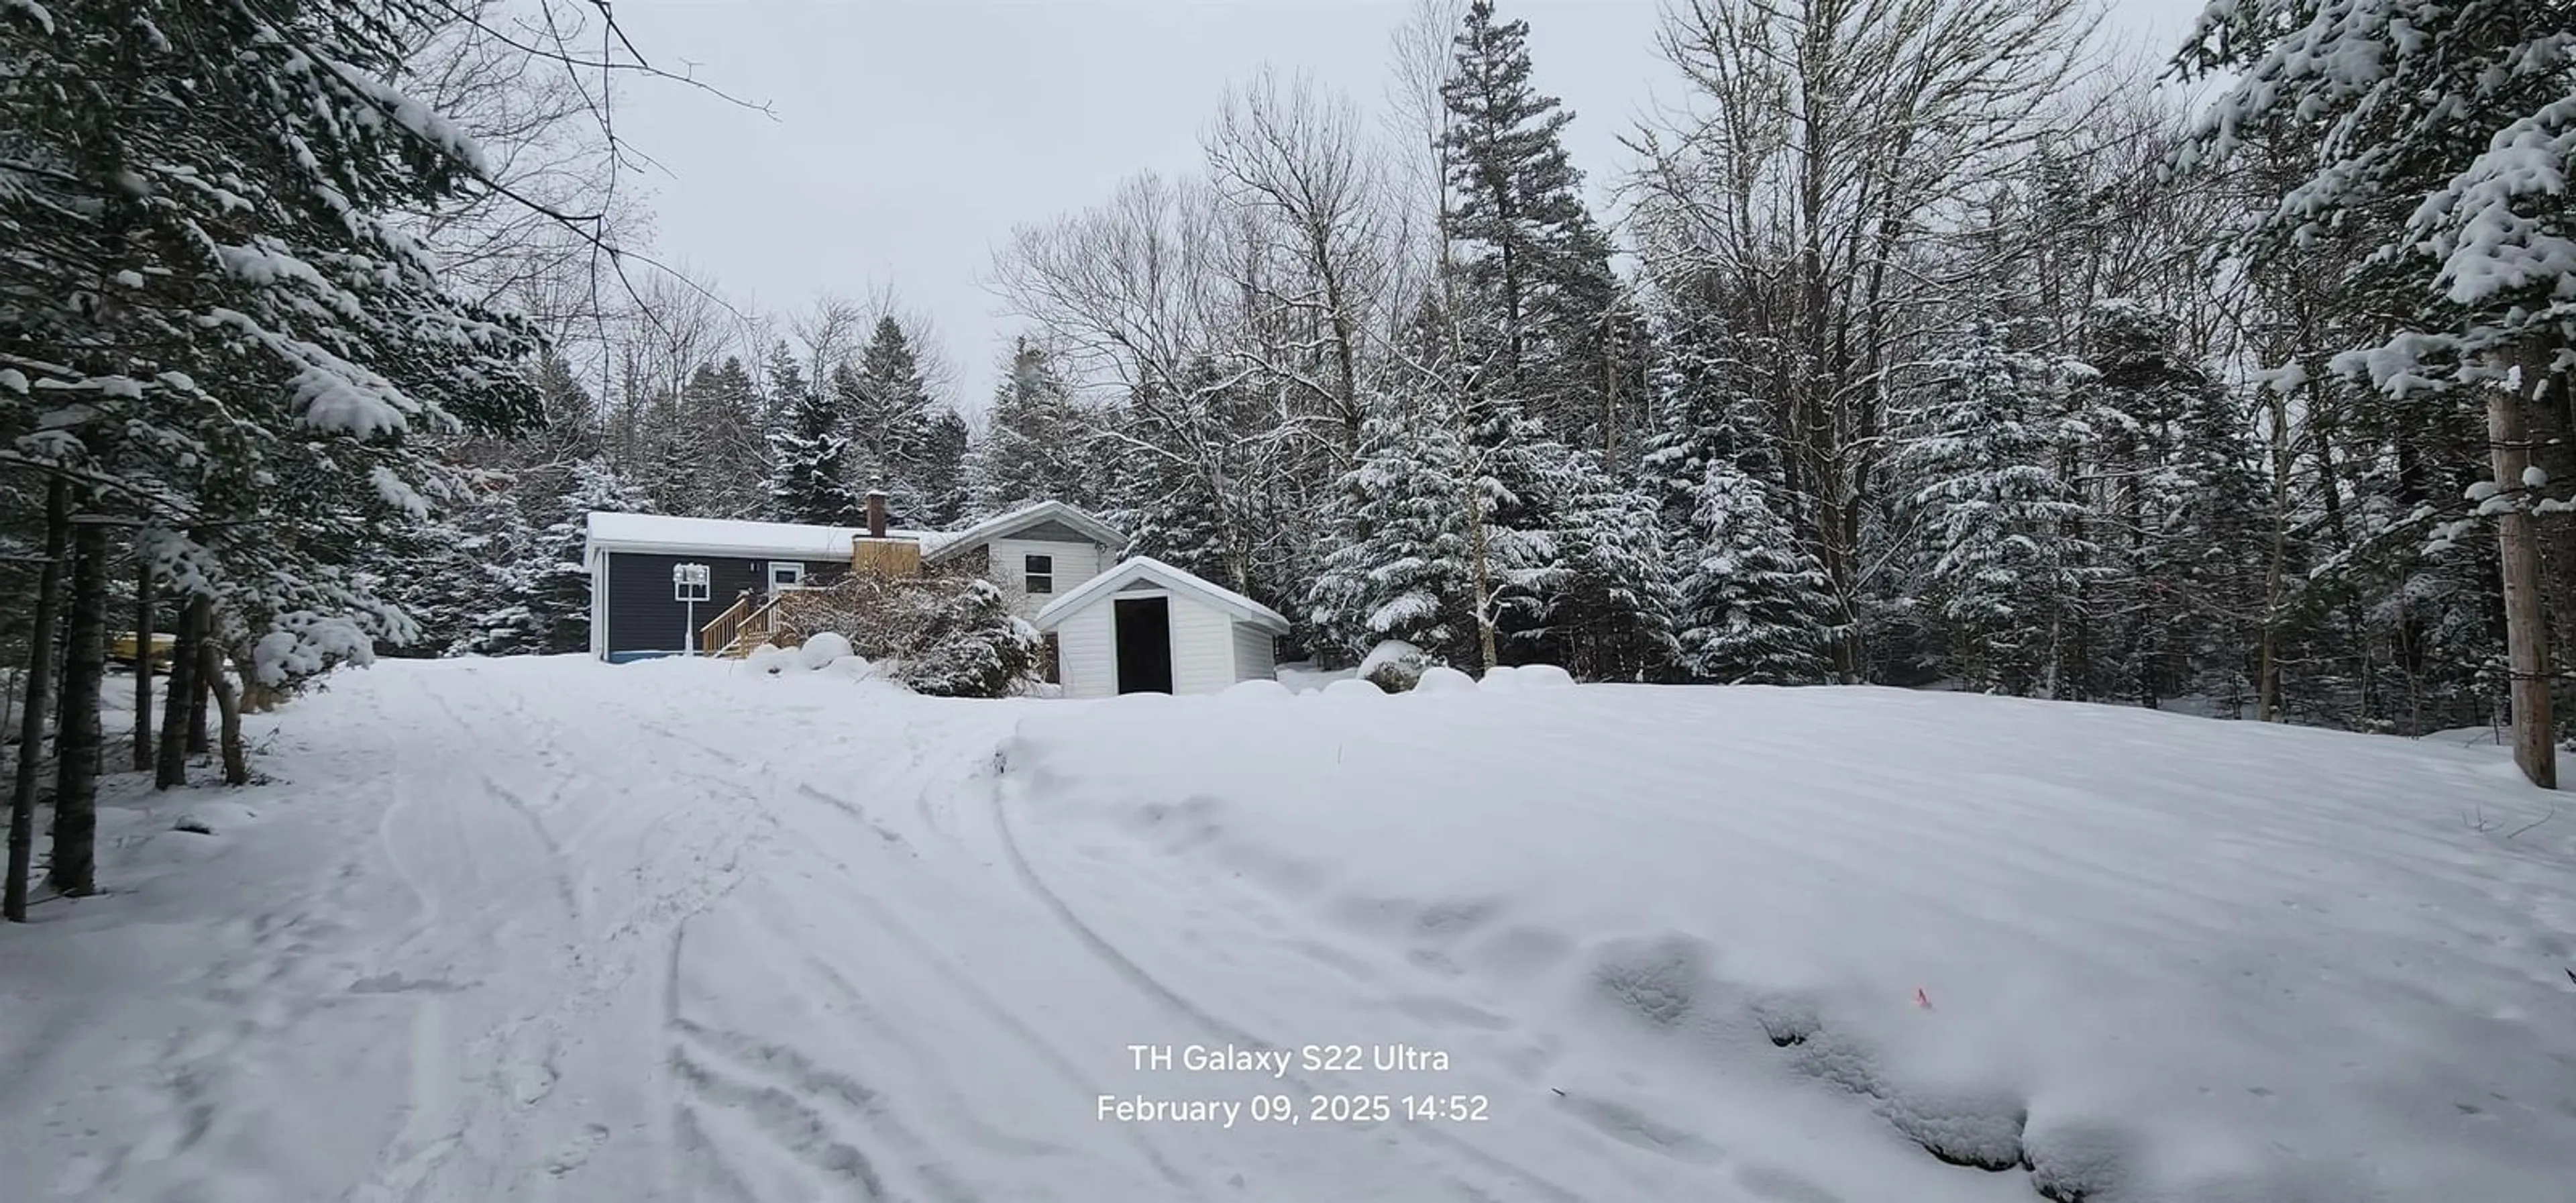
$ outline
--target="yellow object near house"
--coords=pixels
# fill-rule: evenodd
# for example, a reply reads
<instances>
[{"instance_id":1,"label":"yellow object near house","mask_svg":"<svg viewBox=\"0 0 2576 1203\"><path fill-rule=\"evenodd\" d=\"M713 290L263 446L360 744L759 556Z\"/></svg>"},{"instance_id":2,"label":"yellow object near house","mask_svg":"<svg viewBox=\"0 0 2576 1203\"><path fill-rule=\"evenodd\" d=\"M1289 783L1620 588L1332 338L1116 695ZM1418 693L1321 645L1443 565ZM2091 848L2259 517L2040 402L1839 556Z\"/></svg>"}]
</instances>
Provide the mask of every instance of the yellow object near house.
<instances>
[{"instance_id":1,"label":"yellow object near house","mask_svg":"<svg viewBox=\"0 0 2576 1203\"><path fill-rule=\"evenodd\" d=\"M129 632L112 636L109 646L110 659L120 663L133 663L136 658L136 634ZM175 647L175 635L155 633L151 638L151 659L156 666L167 664Z\"/></svg>"}]
</instances>

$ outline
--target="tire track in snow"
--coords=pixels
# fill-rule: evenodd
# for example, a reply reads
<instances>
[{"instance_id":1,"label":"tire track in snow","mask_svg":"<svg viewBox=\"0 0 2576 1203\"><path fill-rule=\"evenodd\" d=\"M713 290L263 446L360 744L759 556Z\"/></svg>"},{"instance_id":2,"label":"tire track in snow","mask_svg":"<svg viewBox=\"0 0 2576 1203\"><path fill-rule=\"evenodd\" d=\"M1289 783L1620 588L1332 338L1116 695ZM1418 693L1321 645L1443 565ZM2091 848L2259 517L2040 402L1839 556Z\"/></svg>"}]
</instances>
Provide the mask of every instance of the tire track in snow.
<instances>
[{"instance_id":1,"label":"tire track in snow","mask_svg":"<svg viewBox=\"0 0 2576 1203\"><path fill-rule=\"evenodd\" d=\"M353 1203L388 1203L416 1199L467 1144L477 1100L454 1089L450 1075L455 1050L450 1042L448 1000L434 994L416 1000L409 1021L409 1091L400 1126L381 1148L366 1178L347 1195ZM424 912L411 935L377 959L379 964L399 964L433 938L457 935L440 898L402 853L404 842L393 835L399 823L420 808L416 774L407 762L406 739L398 736L385 751L393 797L378 827L385 851L399 880L423 902ZM483 887L481 845L467 828L460 798L431 809ZM473 733L456 711L424 679L418 689L442 712L452 732L472 738ZM506 901L487 888L477 888L483 903L459 918L478 917ZM415 735L417 727L393 726L393 730Z\"/></svg>"},{"instance_id":2,"label":"tire track in snow","mask_svg":"<svg viewBox=\"0 0 2576 1203\"><path fill-rule=\"evenodd\" d=\"M795 792L806 798L824 804L859 824L891 848L900 850L907 855L917 857L918 853L906 838L874 818L856 802L822 790L807 782L799 782Z\"/></svg>"},{"instance_id":3,"label":"tire track in snow","mask_svg":"<svg viewBox=\"0 0 2576 1203\"><path fill-rule=\"evenodd\" d=\"M928 862L909 858L886 863L886 873L857 877L848 866L836 863L852 886L831 894L835 914L864 913L864 929L891 941L913 964L929 971L947 988L951 998L1024 1049L1029 1059L1086 1098L1106 1092L985 984L958 966L955 956L920 932L879 893L910 897L910 890L885 887L888 876L903 874L906 887L918 884L934 890L950 888L946 874L925 880L911 875ZM1111 1125L1164 1183L1200 1197L1208 1188L1180 1169L1143 1126ZM799 958L878 1028L887 1047L908 1047L918 1034L898 1030L862 997L854 983L810 952ZM1020 1140L973 1119L973 1107L961 1104L954 1109L958 1127L967 1128L987 1149L1051 1153L1064 1151L1046 1143ZM746 895L743 902L752 907L764 930L789 930L799 915L770 907L766 895ZM933 1056L922 1065L952 1098L956 1097L944 1078L953 1071L943 1058ZM811 856L829 857L818 843L794 845ZM932 776L928 756L918 756L910 763ZM918 727L908 727L902 735L918 749ZM965 868L952 860L949 869Z\"/></svg>"},{"instance_id":4,"label":"tire track in snow","mask_svg":"<svg viewBox=\"0 0 2576 1203\"><path fill-rule=\"evenodd\" d=\"M1003 775L996 773L987 799L1002 852L1025 888L1107 967L1141 991L1236 1044L1260 1048L1283 1047L1203 1008L1144 969L1093 928L1041 878L1023 852L1011 825ZM1410 1131L1421 1139L1508 1181L1512 1187L1534 1191L1558 1203L1582 1203L1581 1196L1528 1169L1485 1151L1435 1125L1413 1125ZM1311 1096L1333 1092L1292 1072L1278 1078Z\"/></svg>"},{"instance_id":5,"label":"tire track in snow","mask_svg":"<svg viewBox=\"0 0 2576 1203\"><path fill-rule=\"evenodd\" d=\"M563 912L570 928L555 939L514 939L505 946L539 982L570 969L574 975L534 1010L507 1005L462 1046L440 1039L439 1063L492 1066L474 1080L474 1089L416 1105L371 1181L380 1193L360 1198L408 1199L436 1189L442 1196L487 1197L501 1190L551 1195L554 1182L581 1169L611 1140L611 1132L576 1111L582 1102L559 1091L564 1051L575 1031L592 1030L615 1013L620 997L660 938L722 897L739 881L744 852L757 833L724 825L722 809L681 799L643 820L648 833L669 833L662 859L637 861L638 898L601 916L573 904ZM427 681L414 679L446 720L449 739L484 756L532 738L528 723L505 733L481 729ZM540 843L550 869L565 865L564 846L552 842L534 807L477 765L467 772ZM542 1166L546 1177L525 1183L496 1179L514 1167ZM564 744L561 725L532 719L549 747ZM452 821L461 822L461 798L437 809ZM476 934L455 932L453 918L442 915L437 926L472 943ZM476 907L476 914L518 900L506 894ZM602 804L601 813L637 818L633 808ZM620 1059L601 1067L622 1081L628 1072ZM569 775L558 776L548 802L561 798ZM563 901L569 880L557 872L554 898ZM653 1146L669 1149L677 1142L663 1138ZM674 851L690 860L670 865ZM469 869L481 860L468 850Z\"/></svg>"},{"instance_id":6,"label":"tire track in snow","mask_svg":"<svg viewBox=\"0 0 2576 1203\"><path fill-rule=\"evenodd\" d=\"M527 798L498 780L478 759L473 770L485 788L523 822L545 852L547 875L557 901L563 906L577 928L584 922L583 906L569 876L564 849ZM469 721L452 700L441 694L435 686L424 679L421 692L433 702L456 730L471 736L475 747L492 747L497 742ZM523 704L514 694L507 694L513 698L514 714L522 718L529 716ZM561 778L557 779L557 792L548 798L549 804L560 795ZM550 746L550 740L538 746Z\"/></svg>"},{"instance_id":7,"label":"tire track in snow","mask_svg":"<svg viewBox=\"0 0 2576 1203\"><path fill-rule=\"evenodd\" d=\"M919 1044L902 1039L893 1020L883 1014L848 977L819 957L808 953L801 960L805 968L832 988L845 1013L857 1014L868 1030L881 1036L882 1047L911 1055L917 1069L927 1072L937 1068L938 1059L921 1053ZM965 1137L988 1152L1017 1157L1049 1157L1066 1155L1071 1151L1062 1146L1009 1133L982 1121L978 1114L955 1090L953 1082L943 1076L932 1076L933 1087L942 1091L947 1117L964 1131ZM1056 1066L1061 1071L1069 1071L1069 1066ZM1089 1089L1077 1080L1073 1085Z\"/></svg>"},{"instance_id":8,"label":"tire track in snow","mask_svg":"<svg viewBox=\"0 0 2576 1203\"><path fill-rule=\"evenodd\" d=\"M793 1045L703 1023L683 1013L686 923L675 934L663 974L662 1015L670 1071L685 1093L674 1105L708 1145L721 1145L697 1111L712 1107L742 1116L764 1141L831 1184L849 1184L866 1199L911 1197L888 1186L892 1178L918 1179L921 1192L942 1203L979 1203L978 1196L958 1182L927 1145L895 1113L883 1094L849 1073L827 1067ZM776 920L763 916L753 930L765 933ZM900 1163L886 1153L889 1147L901 1155Z\"/></svg>"}]
</instances>

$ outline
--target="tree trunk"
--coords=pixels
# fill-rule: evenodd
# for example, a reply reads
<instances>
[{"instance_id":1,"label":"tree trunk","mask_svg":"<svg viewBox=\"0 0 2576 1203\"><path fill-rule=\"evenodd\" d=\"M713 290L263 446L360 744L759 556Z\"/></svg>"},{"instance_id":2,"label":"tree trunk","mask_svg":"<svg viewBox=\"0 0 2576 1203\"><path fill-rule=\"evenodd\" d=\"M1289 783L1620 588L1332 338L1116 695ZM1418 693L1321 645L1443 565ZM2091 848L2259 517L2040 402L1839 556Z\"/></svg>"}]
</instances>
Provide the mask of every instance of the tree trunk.
<instances>
[{"instance_id":1,"label":"tree trunk","mask_svg":"<svg viewBox=\"0 0 2576 1203\"><path fill-rule=\"evenodd\" d=\"M137 772L154 768L154 757L152 689L154 677L151 649L155 634L155 576L148 549L138 535L136 576L135 645L136 649L132 764Z\"/></svg>"},{"instance_id":2,"label":"tree trunk","mask_svg":"<svg viewBox=\"0 0 2576 1203\"><path fill-rule=\"evenodd\" d=\"M60 894L75 896L95 893L95 851L97 783L104 742L99 710L106 665L109 531L92 522L75 528L67 620L67 634L55 748L57 768L49 879Z\"/></svg>"},{"instance_id":3,"label":"tree trunk","mask_svg":"<svg viewBox=\"0 0 2576 1203\"><path fill-rule=\"evenodd\" d=\"M2257 721L2274 722L2282 719L2281 676L2281 641L2288 590L2287 559L2291 501L2292 442L2290 437L2286 393L2266 388L2269 456L2272 473L2272 527L2265 581L2265 594L2257 657Z\"/></svg>"},{"instance_id":4,"label":"tree trunk","mask_svg":"<svg viewBox=\"0 0 2576 1203\"><path fill-rule=\"evenodd\" d=\"M1473 560L1474 604L1482 670L1489 673L1498 663L1493 595L1487 545L1485 513L1476 473L1472 468L1464 474L1467 480L1466 501Z\"/></svg>"},{"instance_id":5,"label":"tree trunk","mask_svg":"<svg viewBox=\"0 0 2576 1203\"><path fill-rule=\"evenodd\" d=\"M2523 355L2522 407L2533 463L2547 475L2549 495L2563 499L2569 486L2576 485L2576 414L2571 414L2568 379L2550 373L2553 355L2545 350ZM2539 557L2550 663L2554 666L2576 665L2576 513L2563 511L2533 514L2535 540ZM2576 704L2576 681L2553 680L2553 716L2570 713L2568 707ZM2527 500L2537 505L2544 497L2537 489Z\"/></svg>"},{"instance_id":6,"label":"tree trunk","mask_svg":"<svg viewBox=\"0 0 2576 1203\"><path fill-rule=\"evenodd\" d=\"M208 724L209 682L204 672L192 673L192 684L186 709L186 749L189 755L202 755L211 750ZM197 641L201 644L213 642L210 616L199 621L196 630Z\"/></svg>"},{"instance_id":7,"label":"tree trunk","mask_svg":"<svg viewBox=\"0 0 2576 1203\"><path fill-rule=\"evenodd\" d=\"M248 784L249 778L241 729L241 710L236 693L225 675L222 652L218 640L206 639L199 642L199 677L212 697L220 715L220 743L224 782L228 785L239 786Z\"/></svg>"},{"instance_id":8,"label":"tree trunk","mask_svg":"<svg viewBox=\"0 0 2576 1203\"><path fill-rule=\"evenodd\" d=\"M205 598L192 598L182 610L165 697L160 742L157 752L156 789L167 789L186 785L187 725L191 699L196 692L198 646L204 639Z\"/></svg>"},{"instance_id":9,"label":"tree trunk","mask_svg":"<svg viewBox=\"0 0 2576 1203\"><path fill-rule=\"evenodd\" d=\"M25 922L29 879L32 868L33 828L48 691L53 675L52 657L57 601L62 587L69 542L70 486L66 478L55 476L48 485L46 561L41 573L31 634L11 806L5 887L0 887L0 917L12 922Z\"/></svg>"},{"instance_id":10,"label":"tree trunk","mask_svg":"<svg viewBox=\"0 0 2576 1203\"><path fill-rule=\"evenodd\" d=\"M2496 480L2515 504L2500 516L2498 535L2510 672L2511 718L2517 764L2532 783L2544 789L2556 789L2548 646L2541 586L2541 565L2532 515L2519 492L2530 457L2523 420L2522 392L2540 384L2533 374L2518 374L2521 387L2491 389L2488 406L2489 439Z\"/></svg>"}]
</instances>

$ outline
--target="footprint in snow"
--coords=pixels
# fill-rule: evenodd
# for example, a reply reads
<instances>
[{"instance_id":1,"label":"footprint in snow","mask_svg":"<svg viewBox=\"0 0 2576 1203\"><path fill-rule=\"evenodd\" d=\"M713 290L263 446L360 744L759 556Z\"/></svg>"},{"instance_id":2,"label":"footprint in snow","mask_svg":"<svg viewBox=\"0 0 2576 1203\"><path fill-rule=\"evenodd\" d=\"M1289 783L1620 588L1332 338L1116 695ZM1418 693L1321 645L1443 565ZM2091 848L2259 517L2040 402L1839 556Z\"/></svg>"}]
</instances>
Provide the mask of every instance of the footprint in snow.
<instances>
[{"instance_id":1,"label":"footprint in snow","mask_svg":"<svg viewBox=\"0 0 2576 1203\"><path fill-rule=\"evenodd\" d=\"M470 985L461 985L440 979L426 979L410 978L397 971L358 979L346 989L353 994L435 993L456 993L469 989Z\"/></svg>"},{"instance_id":2,"label":"footprint in snow","mask_svg":"<svg viewBox=\"0 0 2576 1203\"><path fill-rule=\"evenodd\" d=\"M580 1134L572 1139L546 1163L547 1173L559 1177L583 1166L611 1134L606 1127L595 1123L585 1125Z\"/></svg>"}]
</instances>

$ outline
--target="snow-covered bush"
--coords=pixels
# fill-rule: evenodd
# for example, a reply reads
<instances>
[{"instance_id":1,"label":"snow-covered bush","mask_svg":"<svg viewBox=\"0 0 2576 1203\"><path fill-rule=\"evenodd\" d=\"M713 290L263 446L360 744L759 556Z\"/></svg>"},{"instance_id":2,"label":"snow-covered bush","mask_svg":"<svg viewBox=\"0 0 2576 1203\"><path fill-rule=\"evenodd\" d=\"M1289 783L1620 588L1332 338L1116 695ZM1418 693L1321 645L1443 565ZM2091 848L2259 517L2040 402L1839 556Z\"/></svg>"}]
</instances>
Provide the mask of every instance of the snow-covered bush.
<instances>
[{"instance_id":1,"label":"snow-covered bush","mask_svg":"<svg viewBox=\"0 0 2576 1203\"><path fill-rule=\"evenodd\" d=\"M1400 640L1387 640L1378 644L1362 661L1357 670L1357 677L1390 694L1413 690L1425 670L1435 665L1436 661L1414 644Z\"/></svg>"},{"instance_id":2,"label":"snow-covered bush","mask_svg":"<svg viewBox=\"0 0 2576 1203\"><path fill-rule=\"evenodd\" d=\"M949 575L889 579L861 573L822 588L799 591L781 616L791 636L809 642L830 633L847 641L842 653L861 655L878 666L878 676L931 696L996 698L1014 695L1036 676L1042 642L1034 628L1011 612L998 587L981 578Z\"/></svg>"}]
</instances>

